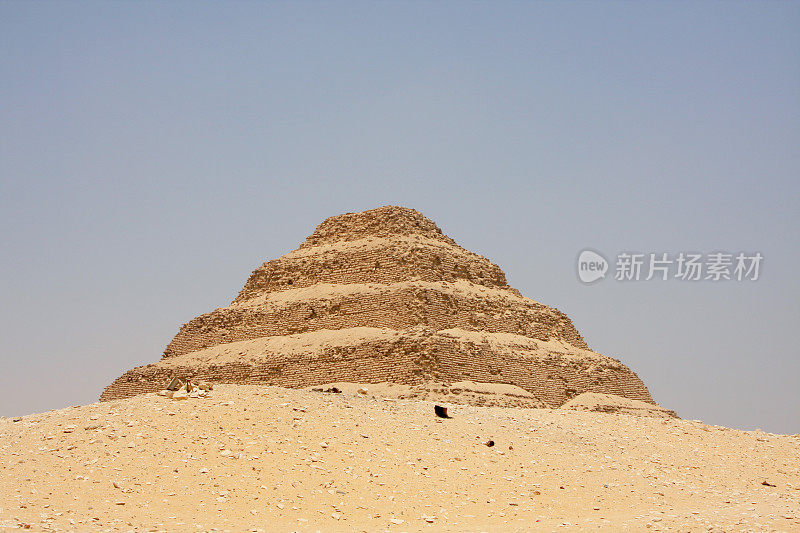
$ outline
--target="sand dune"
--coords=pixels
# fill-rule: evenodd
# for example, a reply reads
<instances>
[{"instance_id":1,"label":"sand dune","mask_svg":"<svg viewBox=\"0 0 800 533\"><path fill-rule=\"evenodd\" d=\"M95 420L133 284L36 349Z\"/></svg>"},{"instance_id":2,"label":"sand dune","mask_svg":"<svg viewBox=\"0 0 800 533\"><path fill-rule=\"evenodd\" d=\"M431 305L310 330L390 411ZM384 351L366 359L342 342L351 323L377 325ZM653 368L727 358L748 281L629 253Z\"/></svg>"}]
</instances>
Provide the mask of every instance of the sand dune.
<instances>
[{"instance_id":1,"label":"sand dune","mask_svg":"<svg viewBox=\"0 0 800 533\"><path fill-rule=\"evenodd\" d=\"M525 409L448 404L451 420L434 417L433 402L382 397L377 385L365 395L350 391L337 394L263 386L220 385L207 397L178 401L151 394L0 421L0 528L58 531L410 531L651 530L709 531L800 530L800 437L734 430L671 418L648 418L565 409Z\"/></svg>"}]
</instances>

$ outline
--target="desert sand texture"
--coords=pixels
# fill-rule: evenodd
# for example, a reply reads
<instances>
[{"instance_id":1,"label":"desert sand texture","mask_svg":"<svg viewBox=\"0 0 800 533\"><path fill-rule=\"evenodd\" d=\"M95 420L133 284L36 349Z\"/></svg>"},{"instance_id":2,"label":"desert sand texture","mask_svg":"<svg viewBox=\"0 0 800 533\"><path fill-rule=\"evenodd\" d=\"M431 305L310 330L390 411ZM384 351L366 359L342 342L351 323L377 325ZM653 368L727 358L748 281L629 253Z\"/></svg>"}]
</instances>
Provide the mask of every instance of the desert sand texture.
<instances>
[{"instance_id":1,"label":"desert sand texture","mask_svg":"<svg viewBox=\"0 0 800 533\"><path fill-rule=\"evenodd\" d=\"M207 397L175 400L154 393L0 421L0 529L46 531L544 531L800 531L800 436L728 429L675 418L646 417L573 409L538 409L466 405L439 401L451 418L435 417L434 402L385 394L387 386L354 383L340 394L257 385L217 385Z\"/></svg>"}]
</instances>

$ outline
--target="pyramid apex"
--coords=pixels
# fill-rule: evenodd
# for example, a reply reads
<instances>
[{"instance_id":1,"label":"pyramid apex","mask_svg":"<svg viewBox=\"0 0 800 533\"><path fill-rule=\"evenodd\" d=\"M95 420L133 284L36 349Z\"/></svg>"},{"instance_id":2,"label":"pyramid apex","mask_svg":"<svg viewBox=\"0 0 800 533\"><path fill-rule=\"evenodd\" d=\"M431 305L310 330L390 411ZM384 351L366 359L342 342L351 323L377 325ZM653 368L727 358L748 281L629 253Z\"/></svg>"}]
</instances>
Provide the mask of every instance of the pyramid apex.
<instances>
[{"instance_id":1,"label":"pyramid apex","mask_svg":"<svg viewBox=\"0 0 800 533\"><path fill-rule=\"evenodd\" d=\"M453 240L443 234L440 228L431 220L415 209L399 206L388 205L360 212L343 214L330 217L323 221L309 237L300 246L304 248L344 241L350 241L370 237L375 237L379 238L402 235L418 235L431 239L456 244Z\"/></svg>"}]
</instances>

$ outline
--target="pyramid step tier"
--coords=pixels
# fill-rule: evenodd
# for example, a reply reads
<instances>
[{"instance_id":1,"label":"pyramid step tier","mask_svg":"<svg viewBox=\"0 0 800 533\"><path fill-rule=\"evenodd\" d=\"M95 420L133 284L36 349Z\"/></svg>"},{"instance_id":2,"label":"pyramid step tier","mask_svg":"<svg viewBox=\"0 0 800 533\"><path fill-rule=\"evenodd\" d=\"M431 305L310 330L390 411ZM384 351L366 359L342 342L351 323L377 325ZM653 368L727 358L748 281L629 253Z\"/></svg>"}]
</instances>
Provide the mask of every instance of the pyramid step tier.
<instances>
[{"instance_id":1,"label":"pyramid step tier","mask_svg":"<svg viewBox=\"0 0 800 533\"><path fill-rule=\"evenodd\" d=\"M416 281L387 284L356 284L342 285L320 284L311 287L266 294L199 316L183 326L165 350L164 357L168 358L221 344L258 338L309 332L324 329L334 330L365 326L402 330L418 325L428 326L436 330L456 328L494 333L511 333L541 340L560 340L577 348L586 349L587 345L570 320L564 313L504 289L490 288L461 280L453 283Z\"/></svg>"},{"instance_id":2,"label":"pyramid step tier","mask_svg":"<svg viewBox=\"0 0 800 533\"><path fill-rule=\"evenodd\" d=\"M339 330L324 330L285 336L276 336L224 344L164 359L157 363L135 368L114 381L103 393L100 400L112 400L160 390L172 376L191 377L225 383L248 384L266 384L298 388L333 382L422 384L428 382L455 382L464 380L515 385L529 392L549 407L557 407L583 392L596 392L654 403L646 387L633 372L617 360L555 340L543 341L513 334L470 331L456 328L438 331L423 327L398 330L384 328L358 327Z\"/></svg>"},{"instance_id":3,"label":"pyramid step tier","mask_svg":"<svg viewBox=\"0 0 800 533\"><path fill-rule=\"evenodd\" d=\"M392 283L412 279L428 281L446 281L465 280L478 284L495 287L507 287L505 275L501 269L484 257L470 252L454 244L418 236L396 236L389 238L367 238L298 249L277 259L266 262L253 272L234 302L248 300L268 292L280 291L312 286L318 283L350 284L355 283Z\"/></svg>"}]
</instances>

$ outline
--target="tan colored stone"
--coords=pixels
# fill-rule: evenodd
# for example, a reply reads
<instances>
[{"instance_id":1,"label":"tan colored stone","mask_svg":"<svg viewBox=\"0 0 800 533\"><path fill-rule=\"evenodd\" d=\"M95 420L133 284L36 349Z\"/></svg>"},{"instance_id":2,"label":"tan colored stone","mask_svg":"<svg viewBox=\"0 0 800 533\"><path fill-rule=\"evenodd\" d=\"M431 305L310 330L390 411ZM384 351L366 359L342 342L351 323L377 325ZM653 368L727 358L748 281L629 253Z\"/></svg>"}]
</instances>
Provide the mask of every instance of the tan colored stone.
<instances>
[{"instance_id":1,"label":"tan colored stone","mask_svg":"<svg viewBox=\"0 0 800 533\"><path fill-rule=\"evenodd\" d=\"M180 391L175 391L171 397L174 400L185 400L189 398L189 394L184 390L178 390Z\"/></svg>"},{"instance_id":2,"label":"tan colored stone","mask_svg":"<svg viewBox=\"0 0 800 533\"><path fill-rule=\"evenodd\" d=\"M591 351L566 314L525 297L507 285L504 271L487 259L462 248L422 214L412 209L389 206L358 213L350 213L325 219L297 250L258 266L231 305L207 313L185 323L166 348L160 362L130 370L107 387L100 400L118 399L155 391L171 376L190 376L198 388L206 390L205 381L245 384L261 383L297 388L340 382L369 383L389 382L430 389L432 394L458 394L461 402L484 405L488 394L475 390L437 385L461 382L515 385L525 393L506 395L519 405L557 407L585 392L608 394L654 404L648 389L632 371L616 360Z\"/></svg>"}]
</instances>

